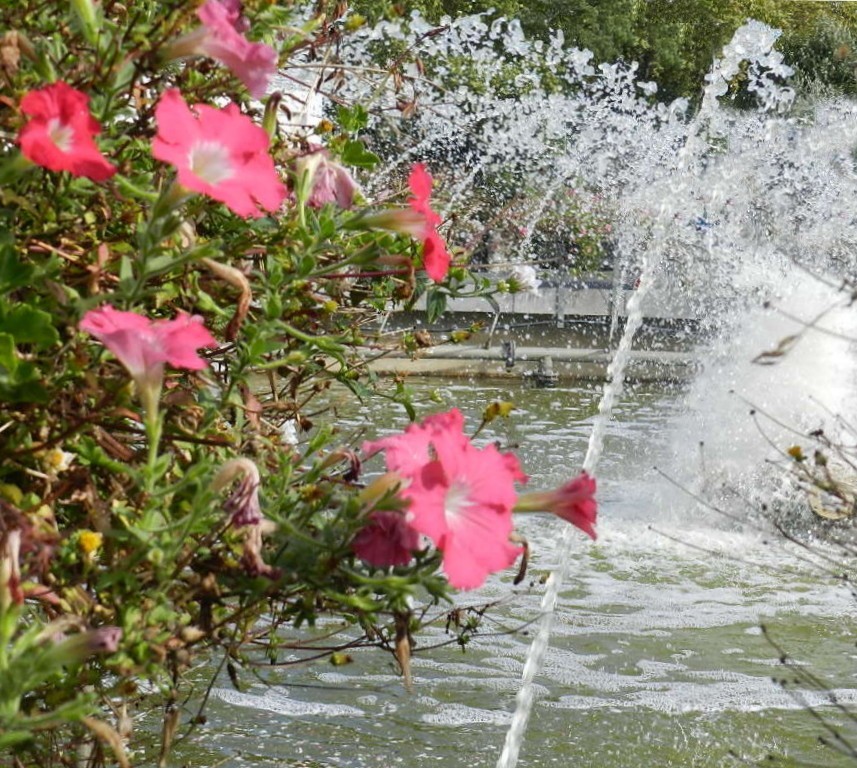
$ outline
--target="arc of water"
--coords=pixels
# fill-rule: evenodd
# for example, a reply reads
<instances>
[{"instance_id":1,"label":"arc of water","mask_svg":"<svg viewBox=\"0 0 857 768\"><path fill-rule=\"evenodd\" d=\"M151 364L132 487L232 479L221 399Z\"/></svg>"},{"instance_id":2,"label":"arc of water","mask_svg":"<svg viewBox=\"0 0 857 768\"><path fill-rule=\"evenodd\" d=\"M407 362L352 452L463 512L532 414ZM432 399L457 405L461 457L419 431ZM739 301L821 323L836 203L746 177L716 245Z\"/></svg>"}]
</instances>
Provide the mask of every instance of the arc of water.
<instances>
[{"instance_id":1,"label":"arc of water","mask_svg":"<svg viewBox=\"0 0 857 768\"><path fill-rule=\"evenodd\" d=\"M568 571L571 548L575 535L572 526L565 526L557 548L558 565L549 576L540 606L541 618L536 636L533 641L524 666L521 686L516 697L516 708L496 768L515 768L531 710L534 696L534 679L541 667L548 646L553 623L554 609ZM608 377L590 438L583 466L584 471L594 473L601 455L604 439L614 406L624 387L624 371L630 356L633 339L642 322L642 304L654 283L660 256L657 252L651 251L644 256L639 286L628 301L628 319L617 350L608 368Z\"/></svg>"},{"instance_id":2,"label":"arc of water","mask_svg":"<svg viewBox=\"0 0 857 768\"><path fill-rule=\"evenodd\" d=\"M752 21L737 30L732 41L724 50L723 58L715 61L709 76L699 111L688 127L687 137L679 152L669 195L661 207L651 242L643 259L640 281L627 306L628 320L618 347L608 370L608 376L582 468L592 474L599 461L607 426L615 403L623 389L625 367L629 358L633 339L642 322L642 303L654 283L666 238L665 228L673 216L671 201L677 199L687 188L686 178L698 171L696 164L707 152L711 138L717 136L721 128L718 99L728 89L728 82L743 60L764 61L779 33L764 25ZM533 681L540 668L549 643L555 606L567 572L573 531L570 526L565 528L557 547L558 565L548 578L541 606L541 622L527 656L514 712L497 768L515 768L532 706L534 695Z\"/></svg>"},{"instance_id":3,"label":"arc of water","mask_svg":"<svg viewBox=\"0 0 857 768\"><path fill-rule=\"evenodd\" d=\"M654 224L649 245L642 258L640 279L626 306L627 320L619 343L608 368L607 379L592 430L582 468L593 475L601 456L605 434L616 402L624 389L624 373L629 360L634 338L642 323L643 317L642 305L653 286L662 259L667 227L673 218L674 211L671 202L685 186L680 178L688 173L699 150L694 146L692 151L680 152L667 199L662 203ZM540 609L541 617L536 635L529 649L523 670L521 686L516 696L516 706L498 763L496 768L515 768L535 695L534 680L540 669L548 647L553 624L554 610L568 571L572 543L575 535L572 526L565 526L556 548L557 565L548 578ZM702 120L698 119L689 127L688 142L698 141L697 134L702 126ZM701 110L699 114L707 116L707 111Z\"/></svg>"},{"instance_id":4,"label":"arc of water","mask_svg":"<svg viewBox=\"0 0 857 768\"><path fill-rule=\"evenodd\" d=\"M540 221L545 211L565 182L565 177L560 177L554 181L540 198L536 208L524 224L525 234L517 249L518 258L525 259L533 238L534 230Z\"/></svg>"}]
</instances>

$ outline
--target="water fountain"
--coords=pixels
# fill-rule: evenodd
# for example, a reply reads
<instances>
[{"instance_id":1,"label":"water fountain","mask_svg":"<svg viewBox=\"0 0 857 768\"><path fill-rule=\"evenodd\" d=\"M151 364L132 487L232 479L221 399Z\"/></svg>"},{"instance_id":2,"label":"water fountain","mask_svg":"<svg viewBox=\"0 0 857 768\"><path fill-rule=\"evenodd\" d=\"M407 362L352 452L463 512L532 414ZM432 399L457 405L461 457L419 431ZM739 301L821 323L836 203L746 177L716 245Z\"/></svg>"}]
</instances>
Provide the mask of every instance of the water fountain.
<instances>
[{"instance_id":1,"label":"water fountain","mask_svg":"<svg viewBox=\"0 0 857 768\"><path fill-rule=\"evenodd\" d=\"M711 73L700 109L688 118L685 104L654 104L649 84L635 82L633 66L591 64L591 57L553 40L542 53L569 88L562 96L535 88L517 101L514 115L495 97L460 89L411 119L409 137L421 157L441 167L456 200L463 199L464 184L508 169L521 187L539 185L545 199L569 181L601 190L615 206L617 270L641 275L603 393L592 388L577 392L571 407L553 389L534 393L524 406L517 434L490 433L491 438L520 440L537 465L537 482L557 482L557 466L600 469L605 546L585 550L568 536L537 567L551 572L538 608L532 593L514 618L541 622L530 650L508 633L493 638L490 652L476 650L477 663L416 659L417 698L404 701L390 691L395 679L384 669L353 676L344 671L311 672L306 683L358 687L348 704L321 700L314 711L351 718L343 744L358 734L390 764L417 764L434 757L460 759L460 749L427 732L431 727L468 726L469 765L492 766L501 729L508 728L498 768L514 767L528 726L530 743L542 739L545 749L532 765L548 765L586 756L603 765L708 763L692 731L711 726L722 740L732 736L760 758L800 722L787 695L770 687L757 627L761 614L785 615L782 625L837 632L855 609L847 596L837 595L788 560L800 599L783 586L778 561L786 557L753 532L749 514L742 532L732 520L710 517L700 524L693 494L705 495L724 478L732 487L764 477L770 442L760 441L748 412L753 406L799 432L816 427L823 414L803 420L807 392L835 412L856 402L849 382L838 388L853 370L854 314L836 288L854 266L857 223L850 210L857 186L851 151L857 141L856 107L846 102L819 103L789 113L794 94L779 81L787 72L773 49L776 34L754 23L741 29ZM672 282L696 301L708 344L700 353L706 365L685 398L636 394L630 406L621 401L623 373L649 294L659 282ZM487 80L500 68L494 47L501 39L510 56L528 57L534 50L515 25L470 18L452 23L447 34L429 36L418 18L407 32L389 24L364 33L370 41L389 35L432 55L468 54ZM738 112L721 102L743 62L763 110ZM220 693L221 700L293 718L297 713L283 697ZM378 737L359 718L372 714L419 724L417 746L409 753L410 725ZM597 732L599 718L637 738L638 751L629 755ZM523 524L537 552L551 551L556 535L533 522ZM842 306L826 315L785 354L777 346L836 302ZM647 476L655 462L685 489L679 494ZM463 241L485 222L460 216L451 235ZM663 721L673 712L682 715L690 733L671 734ZM475 408L466 387L447 384L447 397ZM518 696L515 714L496 709L496 693ZM764 731L766 713L776 709L783 723L774 738ZM822 667L835 671L834 656L850 644L844 639L830 655L819 654ZM335 765L370 765L370 757L351 758L332 754ZM498 581L485 588L487 598L506 598L509 590ZM538 697L547 725L529 722L530 709ZM835 362L836 388L825 384L822 365ZM834 681L841 701L855 701L855 689ZM627 425L628 411L644 426L617 430L613 417ZM719 630L718 649L700 637L711 627ZM755 565L733 568L727 556L737 554ZM653 526L675 535L678 545L648 529ZM581 727L557 735L566 717ZM563 590L571 563L575 565L573 588ZM473 734L474 726L492 727L486 738ZM509 248L522 257L529 248L517 242ZM724 554L716 563L706 551L713 547ZM779 322L785 313L799 315L800 321ZM311 738L298 728L298 744ZM782 379L790 366L798 378ZM359 48L343 55L359 60ZM782 432L770 440L784 446Z\"/></svg>"}]
</instances>

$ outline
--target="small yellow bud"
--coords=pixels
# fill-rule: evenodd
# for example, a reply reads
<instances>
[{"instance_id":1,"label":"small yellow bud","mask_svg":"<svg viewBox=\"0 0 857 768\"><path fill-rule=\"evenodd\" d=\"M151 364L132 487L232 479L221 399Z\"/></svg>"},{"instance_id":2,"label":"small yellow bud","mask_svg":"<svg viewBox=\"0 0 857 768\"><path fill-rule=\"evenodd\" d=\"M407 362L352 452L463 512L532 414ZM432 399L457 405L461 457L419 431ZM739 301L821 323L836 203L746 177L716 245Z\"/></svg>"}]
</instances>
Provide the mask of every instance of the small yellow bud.
<instances>
[{"instance_id":1,"label":"small yellow bud","mask_svg":"<svg viewBox=\"0 0 857 768\"><path fill-rule=\"evenodd\" d=\"M206 636L206 632L199 628L194 626L183 627L180 633L181 640L187 643L195 643L197 642Z\"/></svg>"},{"instance_id":2,"label":"small yellow bud","mask_svg":"<svg viewBox=\"0 0 857 768\"><path fill-rule=\"evenodd\" d=\"M88 558L101 547L103 542L103 536L101 533L89 530L81 530L78 535L78 547Z\"/></svg>"},{"instance_id":3,"label":"small yellow bud","mask_svg":"<svg viewBox=\"0 0 857 768\"><path fill-rule=\"evenodd\" d=\"M7 501L16 506L20 506L23 499L23 493L19 487L12 484L2 483L0 486L0 496Z\"/></svg>"},{"instance_id":4,"label":"small yellow bud","mask_svg":"<svg viewBox=\"0 0 857 768\"><path fill-rule=\"evenodd\" d=\"M347 31L354 31L363 26L366 22L365 17L358 13L354 13L347 18L344 26Z\"/></svg>"},{"instance_id":5,"label":"small yellow bud","mask_svg":"<svg viewBox=\"0 0 857 768\"><path fill-rule=\"evenodd\" d=\"M494 401L486 407L483 413L483 419L485 423L489 423L498 417L508 418L511 412L515 407L514 403L507 401Z\"/></svg>"}]
</instances>

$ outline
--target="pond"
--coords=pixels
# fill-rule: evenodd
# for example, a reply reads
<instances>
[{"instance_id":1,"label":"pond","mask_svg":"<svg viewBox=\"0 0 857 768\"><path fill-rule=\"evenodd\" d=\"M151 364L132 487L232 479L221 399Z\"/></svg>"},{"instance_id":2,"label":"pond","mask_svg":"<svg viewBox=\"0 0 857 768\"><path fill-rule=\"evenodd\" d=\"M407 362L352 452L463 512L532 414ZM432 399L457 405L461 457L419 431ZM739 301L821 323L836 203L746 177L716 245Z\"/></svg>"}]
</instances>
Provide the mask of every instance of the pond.
<instances>
[{"instance_id":1,"label":"pond","mask_svg":"<svg viewBox=\"0 0 857 768\"><path fill-rule=\"evenodd\" d=\"M851 593L775 538L698 509L652 469L674 464L676 451L672 428L684 407L682 390L648 386L631 389L617 408L598 471L600 507L597 544L580 537L558 606L550 650L537 684L537 698L520 756L521 766L718 766L741 763L729 757L731 751L754 764L771 754L786 755L785 764L850 765L854 761L817 742L824 729L802 706L806 703L826 705L822 693L787 691L771 678L795 678L765 634L836 693L837 700L847 705L857 700L852 629L856 611ZM413 664L414 691L406 692L388 654L374 650L355 651L352 663L335 667L327 660L266 672L264 684L245 673L237 691L224 673L211 693L205 725L177 749L176 763L196 766L243 765L373 768L440 765L495 766L508 726L543 587L560 529L554 519L537 514L519 522L534 551L526 581L515 588L510 572L493 577L481 591L460 595L463 606L495 601L481 632L463 651L454 644L430 648L449 639L442 621L420 634ZM552 390L531 390L504 383L435 381L414 384L419 395L433 394L445 407L461 407L472 429L487 401L513 399L518 410L481 437L515 445L535 489L552 487L578 472L602 389L593 382ZM403 427L407 417L386 405L360 407L333 400L343 432L371 427L381 433ZM827 705L823 711L837 724L844 717Z\"/></svg>"}]
</instances>

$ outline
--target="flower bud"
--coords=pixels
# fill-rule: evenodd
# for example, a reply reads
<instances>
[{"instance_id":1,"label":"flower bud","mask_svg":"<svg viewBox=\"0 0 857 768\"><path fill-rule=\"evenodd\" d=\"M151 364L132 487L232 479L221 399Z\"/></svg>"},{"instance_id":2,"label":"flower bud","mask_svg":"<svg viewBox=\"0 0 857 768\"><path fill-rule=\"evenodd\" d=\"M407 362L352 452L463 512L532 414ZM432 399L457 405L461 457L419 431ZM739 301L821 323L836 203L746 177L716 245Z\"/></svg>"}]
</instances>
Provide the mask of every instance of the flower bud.
<instances>
[{"instance_id":1,"label":"flower bud","mask_svg":"<svg viewBox=\"0 0 857 768\"><path fill-rule=\"evenodd\" d=\"M71 664L80 663L91 656L101 654L111 654L117 652L123 633L119 627L107 626L92 630L88 630L65 637L55 644L48 652L48 661L58 664Z\"/></svg>"},{"instance_id":2,"label":"flower bud","mask_svg":"<svg viewBox=\"0 0 857 768\"><path fill-rule=\"evenodd\" d=\"M224 509L230 516L230 524L236 527L251 526L258 526L263 520L258 494L260 482L260 474L255 463L245 458L237 458L226 462L215 477L212 486L215 491L220 490L241 474L242 476L235 488L224 503Z\"/></svg>"},{"instance_id":3,"label":"flower bud","mask_svg":"<svg viewBox=\"0 0 857 768\"><path fill-rule=\"evenodd\" d=\"M597 536L594 526L597 514L597 502L594 496L596 491L596 480L583 470L578 476L561 487L552 491L531 493L519 496L514 508L514 512L548 511L577 527L593 539Z\"/></svg>"},{"instance_id":4,"label":"flower bud","mask_svg":"<svg viewBox=\"0 0 857 768\"><path fill-rule=\"evenodd\" d=\"M15 528L6 530L0 541L0 615L5 614L11 606L17 606L23 604L23 594L21 587L20 562L21 529Z\"/></svg>"}]
</instances>

